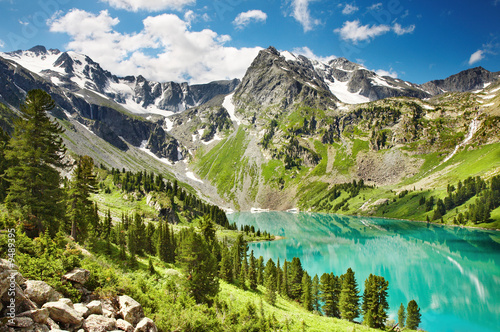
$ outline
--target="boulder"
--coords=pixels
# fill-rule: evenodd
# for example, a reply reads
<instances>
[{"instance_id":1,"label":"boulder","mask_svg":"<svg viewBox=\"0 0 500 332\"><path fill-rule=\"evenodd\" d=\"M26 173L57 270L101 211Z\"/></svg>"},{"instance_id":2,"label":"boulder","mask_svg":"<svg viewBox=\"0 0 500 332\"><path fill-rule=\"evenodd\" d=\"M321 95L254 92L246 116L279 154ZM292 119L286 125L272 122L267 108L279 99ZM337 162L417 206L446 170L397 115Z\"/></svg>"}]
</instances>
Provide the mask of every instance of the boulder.
<instances>
[{"instance_id":1,"label":"boulder","mask_svg":"<svg viewBox=\"0 0 500 332\"><path fill-rule=\"evenodd\" d=\"M135 332L157 332L157 328L154 322L149 318L145 317L138 323L134 331Z\"/></svg>"},{"instance_id":2,"label":"boulder","mask_svg":"<svg viewBox=\"0 0 500 332\"><path fill-rule=\"evenodd\" d=\"M113 318L108 318L103 316L92 314L86 319L85 320L83 324L83 327L86 332L102 332L114 330L116 329L116 320Z\"/></svg>"},{"instance_id":3,"label":"boulder","mask_svg":"<svg viewBox=\"0 0 500 332\"><path fill-rule=\"evenodd\" d=\"M74 306L72 300L68 298L62 298L57 301L65 304L72 308L74 308Z\"/></svg>"},{"instance_id":4,"label":"boulder","mask_svg":"<svg viewBox=\"0 0 500 332\"><path fill-rule=\"evenodd\" d=\"M90 311L87 307L86 305L79 303L75 304L74 303L73 307L82 317L86 318L90 315Z\"/></svg>"},{"instance_id":5,"label":"boulder","mask_svg":"<svg viewBox=\"0 0 500 332\"><path fill-rule=\"evenodd\" d=\"M12 327L19 328L28 328L34 325L34 320L29 317L16 317L11 320L8 321L7 325Z\"/></svg>"},{"instance_id":6,"label":"boulder","mask_svg":"<svg viewBox=\"0 0 500 332\"><path fill-rule=\"evenodd\" d=\"M60 329L60 327L49 315L49 318L47 320L47 325L51 330ZM50 311L49 314L50 316Z\"/></svg>"},{"instance_id":7,"label":"boulder","mask_svg":"<svg viewBox=\"0 0 500 332\"><path fill-rule=\"evenodd\" d=\"M6 270L17 270L19 269L17 265L13 264L11 264L8 260L4 259L0 259L0 272Z\"/></svg>"},{"instance_id":8,"label":"boulder","mask_svg":"<svg viewBox=\"0 0 500 332\"><path fill-rule=\"evenodd\" d=\"M139 303L129 296L123 295L118 298L120 309L120 313L123 319L135 326L144 316L143 309Z\"/></svg>"},{"instance_id":9,"label":"boulder","mask_svg":"<svg viewBox=\"0 0 500 332\"><path fill-rule=\"evenodd\" d=\"M44 308L40 309L36 309L24 312L16 316L21 317L30 317L34 322L42 324L46 324L49 317L49 312L47 308Z\"/></svg>"},{"instance_id":10,"label":"boulder","mask_svg":"<svg viewBox=\"0 0 500 332\"><path fill-rule=\"evenodd\" d=\"M116 328L123 331L128 332L134 332L134 326L128 322L122 319L118 319L116 322Z\"/></svg>"},{"instance_id":11,"label":"boulder","mask_svg":"<svg viewBox=\"0 0 500 332\"><path fill-rule=\"evenodd\" d=\"M75 268L70 272L61 277L65 280L71 281L82 285L86 283L88 280L90 276L90 271L83 269L79 268Z\"/></svg>"},{"instance_id":12,"label":"boulder","mask_svg":"<svg viewBox=\"0 0 500 332\"><path fill-rule=\"evenodd\" d=\"M115 318L115 314L114 312L107 309L103 309L102 315L105 317L110 318Z\"/></svg>"},{"instance_id":13,"label":"boulder","mask_svg":"<svg viewBox=\"0 0 500 332\"><path fill-rule=\"evenodd\" d=\"M75 325L79 325L83 322L83 318L76 310L69 306L65 303L57 301L59 302L49 302L43 305L43 308L47 308L49 312L50 318L57 322L65 324Z\"/></svg>"},{"instance_id":14,"label":"boulder","mask_svg":"<svg viewBox=\"0 0 500 332\"><path fill-rule=\"evenodd\" d=\"M91 314L102 315L103 313L102 303L100 301L96 300L86 304L86 306L89 310L89 314Z\"/></svg>"},{"instance_id":15,"label":"boulder","mask_svg":"<svg viewBox=\"0 0 500 332\"><path fill-rule=\"evenodd\" d=\"M15 289L15 313L18 314L26 311L33 310L38 308L36 304L31 301L24 293L23 289L18 285L14 283ZM10 303L11 299L9 295L9 291L6 291L1 298L1 302L2 301L6 304ZM9 285L9 290L11 289Z\"/></svg>"},{"instance_id":16,"label":"boulder","mask_svg":"<svg viewBox=\"0 0 500 332\"><path fill-rule=\"evenodd\" d=\"M28 298L40 306L47 302L53 302L58 300L62 298L62 295L56 291L49 285L43 281L35 280L28 280L25 282L26 288L24 292Z\"/></svg>"}]
</instances>

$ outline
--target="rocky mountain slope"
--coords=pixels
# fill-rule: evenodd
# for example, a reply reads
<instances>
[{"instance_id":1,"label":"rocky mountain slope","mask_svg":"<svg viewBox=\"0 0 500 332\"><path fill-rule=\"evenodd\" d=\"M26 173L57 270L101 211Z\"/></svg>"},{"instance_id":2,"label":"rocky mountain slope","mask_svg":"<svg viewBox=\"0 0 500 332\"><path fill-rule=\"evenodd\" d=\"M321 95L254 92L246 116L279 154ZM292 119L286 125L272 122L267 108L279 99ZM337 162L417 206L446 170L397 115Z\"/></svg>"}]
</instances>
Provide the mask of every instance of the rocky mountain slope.
<instances>
[{"instance_id":1,"label":"rocky mountain slope","mask_svg":"<svg viewBox=\"0 0 500 332\"><path fill-rule=\"evenodd\" d=\"M269 48L260 52L241 80L224 81L192 86L186 84L151 82L140 76L119 78L104 70L87 56L36 47L30 50L0 54L0 101L2 108L0 126L9 131L18 107L28 89L40 88L50 92L59 107L51 114L66 126L66 143L74 153L91 155L95 160L114 167L146 167L151 164L175 174L221 204L238 209L249 209L255 206L274 209L292 208L312 191L342 183L362 180L370 184L398 189L417 183L425 187L438 182L429 180L442 165L453 165L462 151L479 149L499 142L497 128L499 111L498 98L499 74L476 68L465 71L444 80L419 85L386 76L382 77L360 65L341 58L325 63ZM481 167L478 173L498 172L498 164ZM447 177L444 172L436 178Z\"/></svg>"}]
</instances>

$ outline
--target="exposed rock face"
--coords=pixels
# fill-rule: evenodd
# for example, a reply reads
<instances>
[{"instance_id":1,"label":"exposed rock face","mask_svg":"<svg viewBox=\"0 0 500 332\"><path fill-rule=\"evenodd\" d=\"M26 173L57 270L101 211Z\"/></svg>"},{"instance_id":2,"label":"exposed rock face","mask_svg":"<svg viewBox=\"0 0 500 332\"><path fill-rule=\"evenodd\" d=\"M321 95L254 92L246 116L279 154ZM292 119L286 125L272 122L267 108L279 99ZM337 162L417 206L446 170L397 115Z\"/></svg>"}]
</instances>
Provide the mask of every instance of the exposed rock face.
<instances>
[{"instance_id":1,"label":"exposed rock face","mask_svg":"<svg viewBox=\"0 0 500 332\"><path fill-rule=\"evenodd\" d=\"M422 85L422 88L429 92L430 94L435 95L445 92L463 92L482 89L486 83L490 83L499 79L500 74L499 72L495 73L489 71L481 67L478 67L466 70L442 80L433 80Z\"/></svg>"},{"instance_id":2,"label":"exposed rock face","mask_svg":"<svg viewBox=\"0 0 500 332\"><path fill-rule=\"evenodd\" d=\"M182 156L179 151L180 149L179 144L176 139L167 134L161 126L156 126L156 128L152 131L147 143L146 148L156 155L161 158L166 158L171 161L175 162L180 160Z\"/></svg>"},{"instance_id":3,"label":"exposed rock face","mask_svg":"<svg viewBox=\"0 0 500 332\"><path fill-rule=\"evenodd\" d=\"M44 304L42 303L57 301L62 298L62 295L56 291L50 286L46 283L42 281L34 280L29 280L25 282L26 288L24 292L27 297L40 306Z\"/></svg>"},{"instance_id":4,"label":"exposed rock face","mask_svg":"<svg viewBox=\"0 0 500 332\"><path fill-rule=\"evenodd\" d=\"M142 307L139 303L129 296L123 295L118 298L119 303L120 307L120 313L124 320L134 325L136 325L144 316Z\"/></svg>"},{"instance_id":5,"label":"exposed rock face","mask_svg":"<svg viewBox=\"0 0 500 332\"><path fill-rule=\"evenodd\" d=\"M66 280L78 283L82 285L84 285L88 280L90 276L90 271L83 269L79 268L75 268L75 269L68 273L63 276L62 278Z\"/></svg>"}]
</instances>

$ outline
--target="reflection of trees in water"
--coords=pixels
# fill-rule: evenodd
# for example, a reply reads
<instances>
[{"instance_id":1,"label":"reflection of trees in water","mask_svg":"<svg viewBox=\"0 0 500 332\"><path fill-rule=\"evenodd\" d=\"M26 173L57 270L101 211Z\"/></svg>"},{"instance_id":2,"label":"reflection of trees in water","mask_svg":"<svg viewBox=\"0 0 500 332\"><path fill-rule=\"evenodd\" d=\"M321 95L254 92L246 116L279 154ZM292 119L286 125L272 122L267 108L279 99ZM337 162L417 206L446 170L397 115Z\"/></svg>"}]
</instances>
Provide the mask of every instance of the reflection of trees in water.
<instances>
[{"instance_id":1,"label":"reflection of trees in water","mask_svg":"<svg viewBox=\"0 0 500 332\"><path fill-rule=\"evenodd\" d=\"M500 312L500 245L491 239L491 232L462 228L375 218L362 218L322 214L261 213L263 214L239 214L231 215L230 221L251 225L274 234L285 236L284 240L252 244L250 248L263 257L290 261L294 257L300 257L304 267L309 271L311 275L332 272L337 275L344 273L348 267L352 267L361 286L370 273L383 276L389 281L389 299L391 310L395 313L400 303L407 303L412 299L416 299L424 313L424 319L439 319L439 315L450 315L495 328L495 323Z\"/></svg>"}]
</instances>

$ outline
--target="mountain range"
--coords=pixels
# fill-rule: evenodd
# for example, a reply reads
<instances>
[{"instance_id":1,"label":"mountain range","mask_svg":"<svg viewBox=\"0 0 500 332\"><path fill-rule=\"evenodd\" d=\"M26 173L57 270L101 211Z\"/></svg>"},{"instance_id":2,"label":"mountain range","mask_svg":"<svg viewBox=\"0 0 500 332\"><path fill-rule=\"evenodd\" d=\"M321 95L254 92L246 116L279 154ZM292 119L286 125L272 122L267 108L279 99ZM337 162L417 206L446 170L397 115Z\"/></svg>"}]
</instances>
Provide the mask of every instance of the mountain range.
<instances>
[{"instance_id":1,"label":"mountain range","mask_svg":"<svg viewBox=\"0 0 500 332\"><path fill-rule=\"evenodd\" d=\"M270 47L259 52L242 79L225 80L195 85L173 82L152 82L141 76L117 77L85 55L37 46L29 50L0 54L0 127L11 134L13 120L27 90L39 88L49 91L58 106L51 115L65 126L65 143L74 154L87 154L102 164L117 168L145 168L164 172L187 183L210 200L229 208L247 210L253 207L288 209L296 206L318 208L306 202L317 192L327 190L336 184L362 180L367 184L397 192L410 188L439 188L466 175L499 174L499 161L481 166L473 172L460 173L461 167L471 167L461 152L494 150L498 154L499 134L500 72L491 72L481 67L466 70L445 79L416 84L387 76L380 76L363 66L340 57L326 63Z\"/></svg>"}]
</instances>

